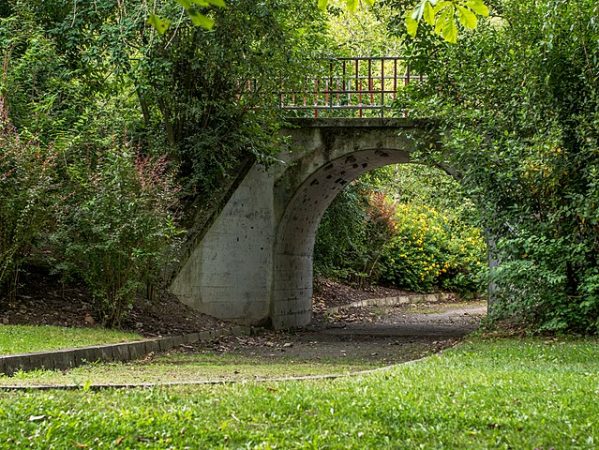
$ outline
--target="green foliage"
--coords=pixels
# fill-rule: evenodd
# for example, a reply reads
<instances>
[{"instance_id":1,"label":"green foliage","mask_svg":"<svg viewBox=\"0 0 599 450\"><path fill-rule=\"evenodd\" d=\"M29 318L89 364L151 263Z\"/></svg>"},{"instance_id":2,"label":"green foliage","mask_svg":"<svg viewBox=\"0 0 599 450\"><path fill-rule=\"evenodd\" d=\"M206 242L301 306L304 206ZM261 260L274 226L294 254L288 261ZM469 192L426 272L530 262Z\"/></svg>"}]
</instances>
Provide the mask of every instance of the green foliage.
<instances>
[{"instance_id":1,"label":"green foliage","mask_svg":"<svg viewBox=\"0 0 599 450\"><path fill-rule=\"evenodd\" d=\"M396 36L390 36L387 30L389 17L393 17L393 8L383 2L375 2L372 7L360 8L352 13L341 6L339 1L330 2L327 17L328 31L334 41L335 45L330 56L334 57L377 56L400 55L403 53L403 39Z\"/></svg>"},{"instance_id":2,"label":"green foliage","mask_svg":"<svg viewBox=\"0 0 599 450\"><path fill-rule=\"evenodd\" d=\"M487 18L489 14L489 9L482 0L419 0L413 8L406 16L405 24L409 35L415 38L419 24L423 20L434 29L434 33L451 43L456 43L458 38L458 24L462 25L465 29L472 30L476 28L478 23L477 14ZM225 0L175 0L182 7L191 21L195 26L210 30L214 27L215 21L211 16L201 13L211 7L225 8ZM153 13L148 16L148 24L154 28L159 34L164 35L173 22L167 18ZM349 13L355 14L358 10L361 3L371 7L375 4L375 0L337 0L336 4L341 3ZM332 2L328 0L317 0L317 7L324 12L328 10Z\"/></svg>"},{"instance_id":3,"label":"green foliage","mask_svg":"<svg viewBox=\"0 0 599 450\"><path fill-rule=\"evenodd\" d=\"M184 10L193 25L210 31L214 26L215 20L204 12L208 11L212 7L225 8L225 0L175 0ZM163 35L168 29L173 22L169 19L153 13L148 17L148 24L152 26L159 34Z\"/></svg>"},{"instance_id":4,"label":"green foliage","mask_svg":"<svg viewBox=\"0 0 599 450\"><path fill-rule=\"evenodd\" d=\"M255 158L267 162L283 147L278 131L282 119L276 94L283 82L290 89L303 80L314 64L306 61L311 56L319 53L324 44L324 21L320 12L311 6L288 0L264 3L243 0L214 11L218 26L209 31L184 22L170 29L165 35L146 50L148 58L138 74L143 100L150 112L160 118L160 123L174 158L179 162L180 174L185 180L185 192L193 199L203 200L216 190L230 173L234 172L244 158ZM176 20L177 11L169 8L169 2L164 2L162 8L164 16Z\"/></svg>"},{"instance_id":5,"label":"green foliage","mask_svg":"<svg viewBox=\"0 0 599 450\"><path fill-rule=\"evenodd\" d=\"M166 169L164 160L153 161L148 158L137 157L128 148L117 148L106 153L95 167L70 166L71 192L59 210L59 230L53 238L62 251L59 267L63 272L83 279L93 295L94 305L103 322L108 325L117 325L130 309L138 292L144 287L149 288L156 283L158 272L164 265L177 230L170 209L176 201L176 188Z\"/></svg>"},{"instance_id":6,"label":"green foliage","mask_svg":"<svg viewBox=\"0 0 599 450\"><path fill-rule=\"evenodd\" d=\"M489 10L482 0L420 0L415 8L406 15L406 28L409 35L413 37L416 36L419 24L422 20L434 30L434 33L440 36L446 41L450 43L456 43L458 39L458 23L466 29L471 30L477 28L478 21L477 14L486 17L489 15Z\"/></svg>"},{"instance_id":7,"label":"green foliage","mask_svg":"<svg viewBox=\"0 0 599 450\"><path fill-rule=\"evenodd\" d=\"M473 205L465 198L457 182L437 169L418 165L400 165L381 169L365 175L340 194L325 214L319 228L314 251L315 272L320 275L330 276L360 283L381 283L419 292L429 292L438 288L463 293L477 293L481 288L481 280L486 272L486 248L477 224L477 212Z\"/></svg>"},{"instance_id":8,"label":"green foliage","mask_svg":"<svg viewBox=\"0 0 599 450\"><path fill-rule=\"evenodd\" d=\"M423 149L422 157L452 166L460 175L465 189L476 201L482 214L483 225L495 242L494 255L500 266L492 273L497 299L494 310L498 316L522 320L541 330L599 331L599 309L597 277L599 266L599 189L598 180L599 102L598 79L599 27L596 20L599 6L592 0L558 1L505 1L496 2L495 8L501 16L480 26L475 35L465 37L461 44L440 51L423 40L414 42L414 54L430 53L419 61L429 81L412 93L402 105L412 108L412 115L436 120L444 146L438 153Z\"/></svg>"},{"instance_id":9,"label":"green foliage","mask_svg":"<svg viewBox=\"0 0 599 450\"><path fill-rule=\"evenodd\" d=\"M8 119L7 112L4 106L4 100L0 95L0 293L8 286L10 294L14 294L20 265L27 258L41 236L49 230L52 222L51 209L55 200L56 155L51 148L44 148L34 141L29 141L19 135Z\"/></svg>"},{"instance_id":10,"label":"green foliage","mask_svg":"<svg viewBox=\"0 0 599 450\"><path fill-rule=\"evenodd\" d=\"M340 0L348 10L352 12L356 11L362 0ZM325 11L329 5L329 0L318 0L318 6L321 10ZM364 0L364 4L371 6L375 3L375 0Z\"/></svg>"},{"instance_id":11,"label":"green foliage","mask_svg":"<svg viewBox=\"0 0 599 450\"><path fill-rule=\"evenodd\" d=\"M0 88L10 111L10 118L22 138L20 155L0 155L2 189L12 190L0 199L2 221L32 220L30 229L21 228L18 243L12 236L13 228L3 226L2 275L12 272L28 254L30 248L43 246L42 262L66 276L83 279L92 292L98 310L106 324L117 323L127 311L136 293L143 285L157 286L165 255L173 262L172 247L177 245L174 211L186 210L188 222L193 219L197 204L205 206L243 163L254 158L267 162L285 145L278 132L282 120L274 94L283 82L293 87L311 67L303 61L325 45L323 15L313 6L290 0L257 3L249 0L237 1L222 9L223 1L147 2L104 0L69 3L57 0L37 0L11 3L0 11L0 50L5 62ZM37 174L46 155L52 156L52 194ZM20 203L28 201L44 216L32 216ZM219 23L212 31L193 24L207 25L213 18ZM18 164L28 169L14 172L9 168ZM192 20L187 20L179 5L187 9ZM153 172L159 166L169 170Z\"/></svg>"},{"instance_id":12,"label":"green foliage","mask_svg":"<svg viewBox=\"0 0 599 450\"><path fill-rule=\"evenodd\" d=\"M448 216L433 208L420 204L403 203L398 205L395 215L395 228L393 237L386 243L380 269L380 278L384 283L415 291L427 292L436 288L463 293L474 293L481 290L479 275L485 271L485 246L479 229L451 220Z\"/></svg>"},{"instance_id":13,"label":"green foliage","mask_svg":"<svg viewBox=\"0 0 599 450\"><path fill-rule=\"evenodd\" d=\"M367 200L361 192L361 185L353 183L339 194L327 210L319 226L314 248L314 270L316 274L338 277L344 279L350 279L354 277L356 272L360 272L370 259L368 252L373 248L368 246L367 232L369 217L366 211ZM358 269L352 270L356 265Z\"/></svg>"}]
</instances>

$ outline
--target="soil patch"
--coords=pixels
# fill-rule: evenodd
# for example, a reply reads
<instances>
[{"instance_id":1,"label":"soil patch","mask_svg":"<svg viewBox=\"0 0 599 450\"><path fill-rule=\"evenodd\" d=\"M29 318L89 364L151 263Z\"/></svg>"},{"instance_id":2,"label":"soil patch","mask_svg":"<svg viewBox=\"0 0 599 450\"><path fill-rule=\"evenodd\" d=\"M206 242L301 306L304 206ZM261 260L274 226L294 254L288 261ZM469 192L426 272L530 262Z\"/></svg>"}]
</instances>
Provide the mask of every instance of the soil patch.
<instances>
[{"instance_id":1,"label":"soil patch","mask_svg":"<svg viewBox=\"0 0 599 450\"><path fill-rule=\"evenodd\" d=\"M362 288L351 286L329 279L320 277L315 279L314 283L313 306L313 310L316 315L324 313L328 308L342 306L358 301L374 298L391 297L409 294L408 291L378 286L369 286Z\"/></svg>"},{"instance_id":2,"label":"soil patch","mask_svg":"<svg viewBox=\"0 0 599 450\"><path fill-rule=\"evenodd\" d=\"M332 333L326 330L318 331L303 331L295 333L269 333L256 337L229 337L194 349L199 352L219 352L239 355L273 361L284 359L290 362L353 362L357 361L381 365L388 365L420 358L456 344L459 339L446 337L434 338L427 336L399 336L371 333Z\"/></svg>"},{"instance_id":3,"label":"soil patch","mask_svg":"<svg viewBox=\"0 0 599 450\"><path fill-rule=\"evenodd\" d=\"M16 298L10 301L0 296L0 324L29 325L50 325L76 327L89 327L98 326L98 322L89 293L83 286L75 284L64 285L58 277L50 275L41 270L32 270L21 277L24 282L18 285ZM131 312L121 325L121 329L134 331L149 337L192 333L219 328L228 328L230 325L189 308L172 295L166 293L157 300L151 302L141 299L137 300Z\"/></svg>"}]
</instances>

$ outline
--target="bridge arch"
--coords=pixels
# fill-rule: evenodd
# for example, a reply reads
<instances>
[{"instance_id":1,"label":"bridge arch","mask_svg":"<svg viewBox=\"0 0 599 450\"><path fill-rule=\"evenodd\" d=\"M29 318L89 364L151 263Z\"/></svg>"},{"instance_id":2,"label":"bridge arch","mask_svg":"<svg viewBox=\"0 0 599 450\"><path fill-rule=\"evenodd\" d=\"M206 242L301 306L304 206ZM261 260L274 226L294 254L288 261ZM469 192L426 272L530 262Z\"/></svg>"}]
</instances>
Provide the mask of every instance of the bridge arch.
<instances>
[{"instance_id":1,"label":"bridge arch","mask_svg":"<svg viewBox=\"0 0 599 450\"><path fill-rule=\"evenodd\" d=\"M386 165L410 162L410 155L418 145L427 144L429 137L420 125L404 119L362 119L346 120L334 119L295 122L301 126L292 139L303 146L299 157L291 156L284 171L277 178L274 188L274 198L280 202L273 251L272 286L270 309L270 317L275 328L285 328L303 326L310 322L312 310L313 252L317 229L326 209L347 184L367 172Z\"/></svg>"},{"instance_id":2,"label":"bridge arch","mask_svg":"<svg viewBox=\"0 0 599 450\"><path fill-rule=\"evenodd\" d=\"M317 229L326 210L333 200L348 184L367 172L387 165L410 162L409 152L404 149L394 148L372 148L357 150L320 165L297 189L287 206L279 222L276 234L273 257L273 285L271 305L271 316L274 328L284 328L305 325L310 322L312 312L313 252Z\"/></svg>"},{"instance_id":3,"label":"bridge arch","mask_svg":"<svg viewBox=\"0 0 599 450\"><path fill-rule=\"evenodd\" d=\"M386 165L410 162L410 155L417 148L435 146L435 139L422 124L403 119L302 119L283 131L289 137L290 150L280 155L281 163L265 168L257 164L248 172L181 267L171 286L171 290L183 302L200 311L219 318L247 324L264 324L270 322L274 328L290 328L304 326L311 321L312 273L312 257L317 228L326 209L347 184L366 172Z\"/></svg>"}]
</instances>

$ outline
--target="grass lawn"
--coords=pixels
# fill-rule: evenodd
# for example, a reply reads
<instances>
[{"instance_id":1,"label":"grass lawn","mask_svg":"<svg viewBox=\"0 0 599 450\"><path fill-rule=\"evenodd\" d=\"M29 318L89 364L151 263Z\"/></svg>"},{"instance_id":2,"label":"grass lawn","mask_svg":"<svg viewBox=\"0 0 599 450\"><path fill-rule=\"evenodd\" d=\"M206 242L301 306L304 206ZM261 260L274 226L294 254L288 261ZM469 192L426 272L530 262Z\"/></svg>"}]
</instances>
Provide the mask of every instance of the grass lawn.
<instances>
[{"instance_id":1,"label":"grass lawn","mask_svg":"<svg viewBox=\"0 0 599 450\"><path fill-rule=\"evenodd\" d=\"M234 385L99 391L0 392L0 445L4 448L194 448L468 448L598 448L599 441L599 340L567 339L488 340L477 338L442 354L417 363L354 378L325 381L262 383L245 382Z\"/></svg>"},{"instance_id":2,"label":"grass lawn","mask_svg":"<svg viewBox=\"0 0 599 450\"><path fill-rule=\"evenodd\" d=\"M97 328L73 328L50 326L4 325L0 325L0 355L5 355L61 349L103 344L115 343L142 339L140 335L133 333Z\"/></svg>"}]
</instances>

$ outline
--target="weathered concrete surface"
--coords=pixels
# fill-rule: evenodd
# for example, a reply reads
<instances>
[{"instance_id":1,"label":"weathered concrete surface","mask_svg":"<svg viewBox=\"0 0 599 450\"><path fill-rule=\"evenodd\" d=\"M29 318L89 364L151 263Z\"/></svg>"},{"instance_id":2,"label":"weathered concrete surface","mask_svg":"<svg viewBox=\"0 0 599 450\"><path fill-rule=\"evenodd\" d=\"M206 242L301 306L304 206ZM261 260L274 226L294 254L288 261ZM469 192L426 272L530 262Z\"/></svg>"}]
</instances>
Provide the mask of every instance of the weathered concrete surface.
<instances>
[{"instance_id":1,"label":"weathered concrete surface","mask_svg":"<svg viewBox=\"0 0 599 450\"><path fill-rule=\"evenodd\" d=\"M271 282L272 250L274 238L272 175L259 166L255 166L250 171L191 255L171 286L171 291L177 295L182 302L205 313L222 319L233 320L250 324L259 323L269 316L269 295Z\"/></svg>"},{"instance_id":2,"label":"weathered concrete surface","mask_svg":"<svg viewBox=\"0 0 599 450\"><path fill-rule=\"evenodd\" d=\"M252 168L182 268L170 288L183 302L203 312L219 318L247 324L263 324L270 321L275 328L299 327L311 322L312 256L317 227L326 209L341 190L350 182L366 172L385 165L408 162L417 145L428 145L422 125L405 119L303 119L294 123L294 127L282 131L290 137L290 149L280 156L282 162L266 170L258 164Z\"/></svg>"}]
</instances>

